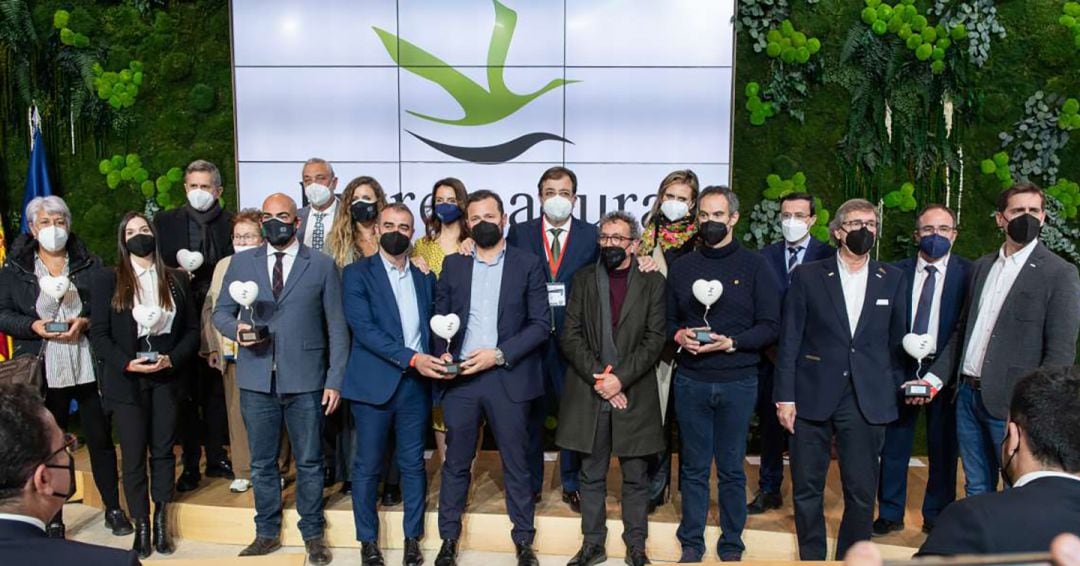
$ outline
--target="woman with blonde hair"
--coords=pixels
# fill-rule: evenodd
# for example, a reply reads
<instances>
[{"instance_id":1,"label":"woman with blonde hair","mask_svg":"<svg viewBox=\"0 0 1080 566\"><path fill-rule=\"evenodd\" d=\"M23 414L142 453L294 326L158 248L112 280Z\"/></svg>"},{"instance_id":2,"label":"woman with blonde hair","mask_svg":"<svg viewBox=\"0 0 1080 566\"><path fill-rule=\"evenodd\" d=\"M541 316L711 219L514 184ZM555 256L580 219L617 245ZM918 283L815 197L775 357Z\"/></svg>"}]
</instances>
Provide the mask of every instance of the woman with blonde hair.
<instances>
[{"instance_id":1,"label":"woman with blonde hair","mask_svg":"<svg viewBox=\"0 0 1080 566\"><path fill-rule=\"evenodd\" d=\"M386 204L386 195L380 183L371 176L359 176L350 181L342 193L339 201L345 206L338 206L327 246L327 251L335 261L339 268L343 268L356 260L377 254L379 248L378 237L375 233L375 227L379 213Z\"/></svg>"},{"instance_id":2,"label":"woman with blonde hair","mask_svg":"<svg viewBox=\"0 0 1080 566\"><path fill-rule=\"evenodd\" d=\"M678 258L693 250L696 244L697 227L693 213L698 195L699 183L697 176L691 169L671 171L662 181L650 211L643 220L644 231L638 254L652 257L656 262L658 269L666 275L668 267Z\"/></svg>"}]
</instances>

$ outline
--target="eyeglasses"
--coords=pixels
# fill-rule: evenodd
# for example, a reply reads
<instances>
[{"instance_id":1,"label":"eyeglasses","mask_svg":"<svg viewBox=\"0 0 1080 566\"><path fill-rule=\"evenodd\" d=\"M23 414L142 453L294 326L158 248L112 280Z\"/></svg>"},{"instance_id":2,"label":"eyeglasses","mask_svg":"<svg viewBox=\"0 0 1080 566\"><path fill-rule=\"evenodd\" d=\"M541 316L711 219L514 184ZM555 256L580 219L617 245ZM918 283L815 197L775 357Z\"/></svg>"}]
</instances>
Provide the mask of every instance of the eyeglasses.
<instances>
[{"instance_id":1,"label":"eyeglasses","mask_svg":"<svg viewBox=\"0 0 1080 566\"><path fill-rule=\"evenodd\" d=\"M607 244L612 244L620 247L633 241L633 238L617 235L607 235L601 234L598 238L598 243L602 245Z\"/></svg>"},{"instance_id":2,"label":"eyeglasses","mask_svg":"<svg viewBox=\"0 0 1080 566\"><path fill-rule=\"evenodd\" d=\"M926 225L919 228L918 232L922 235L930 235L934 234L949 235L956 231L956 227L946 225L934 226Z\"/></svg>"},{"instance_id":3,"label":"eyeglasses","mask_svg":"<svg viewBox=\"0 0 1080 566\"><path fill-rule=\"evenodd\" d=\"M261 236L257 235L247 234L241 235L234 235L231 240L235 243L257 243L261 240Z\"/></svg>"},{"instance_id":4,"label":"eyeglasses","mask_svg":"<svg viewBox=\"0 0 1080 566\"><path fill-rule=\"evenodd\" d=\"M877 226L877 220L850 220L842 223L841 226L848 230L857 230L862 228L875 229Z\"/></svg>"},{"instance_id":5,"label":"eyeglasses","mask_svg":"<svg viewBox=\"0 0 1080 566\"><path fill-rule=\"evenodd\" d=\"M74 434L68 433L63 434L63 446L49 454L43 462L46 463L53 459L57 455L62 452L66 452L70 458L74 458L74 454L78 449L78 439Z\"/></svg>"},{"instance_id":6,"label":"eyeglasses","mask_svg":"<svg viewBox=\"0 0 1080 566\"><path fill-rule=\"evenodd\" d=\"M802 221L804 221L810 218L809 214L798 212L800 213L781 213L780 216L781 220L787 220L796 219Z\"/></svg>"}]
</instances>

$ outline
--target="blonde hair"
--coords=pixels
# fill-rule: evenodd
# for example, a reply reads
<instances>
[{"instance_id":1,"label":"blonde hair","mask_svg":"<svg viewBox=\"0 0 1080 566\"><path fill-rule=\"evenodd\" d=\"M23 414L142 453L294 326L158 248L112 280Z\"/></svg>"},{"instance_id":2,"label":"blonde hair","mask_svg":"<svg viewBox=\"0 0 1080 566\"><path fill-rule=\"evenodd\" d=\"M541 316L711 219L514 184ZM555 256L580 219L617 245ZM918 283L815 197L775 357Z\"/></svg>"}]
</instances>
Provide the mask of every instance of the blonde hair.
<instances>
[{"instance_id":1,"label":"blonde hair","mask_svg":"<svg viewBox=\"0 0 1080 566\"><path fill-rule=\"evenodd\" d=\"M699 181L697 175L691 169L677 170L670 173L661 181L656 197L650 210L644 222L655 222L659 217L660 208L663 202L665 193L668 187L677 184L685 184L691 188L691 197L688 203L691 207L696 206L698 200L699 186Z\"/></svg>"},{"instance_id":2,"label":"blonde hair","mask_svg":"<svg viewBox=\"0 0 1080 566\"><path fill-rule=\"evenodd\" d=\"M340 268L350 264L357 259L359 255L355 245L356 226L352 220L350 208L354 199L354 194L360 187L365 185L370 186L375 194L377 212L381 212L387 203L385 192L377 180L369 176L359 176L350 181L342 193L335 215L327 244L328 253Z\"/></svg>"}]
</instances>

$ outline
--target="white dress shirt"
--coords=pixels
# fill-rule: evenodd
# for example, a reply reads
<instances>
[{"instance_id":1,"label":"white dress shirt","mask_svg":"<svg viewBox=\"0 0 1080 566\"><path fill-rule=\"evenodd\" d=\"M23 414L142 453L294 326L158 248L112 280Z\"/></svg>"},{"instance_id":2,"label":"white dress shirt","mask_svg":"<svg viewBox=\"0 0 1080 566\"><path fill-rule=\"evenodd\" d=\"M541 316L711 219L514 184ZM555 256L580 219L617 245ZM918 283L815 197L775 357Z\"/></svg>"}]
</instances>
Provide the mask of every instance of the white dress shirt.
<instances>
[{"instance_id":1,"label":"white dress shirt","mask_svg":"<svg viewBox=\"0 0 1080 566\"><path fill-rule=\"evenodd\" d=\"M335 196L331 201L330 207L324 211L320 212L310 205L304 234L303 243L309 247L313 247L313 237L316 224L319 216L321 215L324 232L323 246L327 246L336 211L337 203L337 199Z\"/></svg>"},{"instance_id":2,"label":"white dress shirt","mask_svg":"<svg viewBox=\"0 0 1080 566\"><path fill-rule=\"evenodd\" d=\"M285 254L282 258L283 267L282 274L282 282L284 286L288 282L288 278L298 252L300 244L298 239L294 238L290 244L285 249L279 250L268 243L266 244L267 252L268 277L273 285L273 273L275 264L277 260L276 253L281 252Z\"/></svg>"},{"instance_id":3,"label":"white dress shirt","mask_svg":"<svg viewBox=\"0 0 1080 566\"><path fill-rule=\"evenodd\" d=\"M21 522L29 524L38 527L42 532L46 532L46 526L44 522L35 517L25 515L6 513L0 513L0 520L5 520Z\"/></svg>"},{"instance_id":4,"label":"white dress shirt","mask_svg":"<svg viewBox=\"0 0 1080 566\"><path fill-rule=\"evenodd\" d=\"M158 335L167 334L171 332L175 314L175 302L172 309L165 310L159 301L158 277L155 265L152 262L148 268L143 268L137 264L133 257L131 263L137 281L138 287L134 296L134 304L149 307L157 307L162 309L163 315L159 322L152 329L138 325L137 337L141 338L150 335Z\"/></svg>"},{"instance_id":5,"label":"white dress shirt","mask_svg":"<svg viewBox=\"0 0 1080 566\"><path fill-rule=\"evenodd\" d=\"M1046 477L1060 477L1080 481L1080 476L1059 471L1035 471L1023 475L1014 482L1013 488L1018 488L1031 482Z\"/></svg>"},{"instance_id":6,"label":"white dress shirt","mask_svg":"<svg viewBox=\"0 0 1080 566\"><path fill-rule=\"evenodd\" d=\"M1018 275L1038 243L1037 238L1007 258L1004 254L1004 244L1000 250L998 256L987 275L978 304L976 319L963 358L961 374L980 378L984 360L991 336L1005 301Z\"/></svg>"},{"instance_id":7,"label":"white dress shirt","mask_svg":"<svg viewBox=\"0 0 1080 566\"><path fill-rule=\"evenodd\" d=\"M911 305L911 320L913 325L916 315L924 284L929 275L925 268L931 265L936 267L934 295L932 301L928 323L927 332L932 338L930 354L936 353L937 341L940 325L941 301L943 293L945 277L949 260L951 254L947 254L934 263L927 262L920 254L917 258L912 290Z\"/></svg>"},{"instance_id":8,"label":"white dress shirt","mask_svg":"<svg viewBox=\"0 0 1080 566\"><path fill-rule=\"evenodd\" d=\"M560 255L564 255L566 250L566 244L572 223L572 218L568 218L562 226L556 227L550 224L546 216L542 216L542 226L544 233L542 241L546 241L545 252L546 258L550 263L551 259L551 247L554 243L554 239L551 230L556 228L562 230L558 236Z\"/></svg>"},{"instance_id":9,"label":"white dress shirt","mask_svg":"<svg viewBox=\"0 0 1080 566\"><path fill-rule=\"evenodd\" d=\"M869 270L869 258L858 271L851 272L838 251L837 256L838 269L851 333L854 337L865 300Z\"/></svg>"}]
</instances>

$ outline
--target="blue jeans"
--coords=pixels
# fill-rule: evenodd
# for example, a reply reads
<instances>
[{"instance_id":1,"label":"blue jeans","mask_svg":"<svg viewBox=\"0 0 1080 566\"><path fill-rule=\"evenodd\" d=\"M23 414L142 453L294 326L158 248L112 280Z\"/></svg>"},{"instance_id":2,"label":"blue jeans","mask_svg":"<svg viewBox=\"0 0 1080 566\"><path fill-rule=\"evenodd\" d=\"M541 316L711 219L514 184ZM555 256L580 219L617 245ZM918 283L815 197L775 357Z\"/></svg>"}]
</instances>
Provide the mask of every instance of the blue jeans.
<instances>
[{"instance_id":1,"label":"blue jeans","mask_svg":"<svg viewBox=\"0 0 1080 566\"><path fill-rule=\"evenodd\" d=\"M674 381L676 410L681 440L681 466L680 489L682 496L682 518L676 534L685 552L689 550L704 556L704 531L709 504L709 480L711 464L715 460L718 477L718 498L721 535L717 548L718 555L743 552L745 548L741 538L747 516L744 465L747 434L757 395L757 368L748 368L748 377L737 381L713 383L695 380L677 372Z\"/></svg>"},{"instance_id":2,"label":"blue jeans","mask_svg":"<svg viewBox=\"0 0 1080 566\"><path fill-rule=\"evenodd\" d=\"M257 536L263 538L277 538L280 533L282 517L282 500L278 457L282 425L286 428L297 470L296 489L296 506L300 518L298 527L305 541L322 537L324 532L323 502L322 498L324 466L322 449L323 409L321 405L322 391L294 394L264 393L240 389L241 411L247 431L251 456L252 480L256 510L255 523Z\"/></svg>"},{"instance_id":3,"label":"blue jeans","mask_svg":"<svg viewBox=\"0 0 1080 566\"><path fill-rule=\"evenodd\" d=\"M1001 461L1001 447L1005 434L1005 421L994 418L985 407L980 391L975 390L965 383L959 383L956 411L957 437L965 478L965 492L967 497L997 490Z\"/></svg>"}]
</instances>

